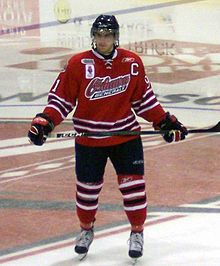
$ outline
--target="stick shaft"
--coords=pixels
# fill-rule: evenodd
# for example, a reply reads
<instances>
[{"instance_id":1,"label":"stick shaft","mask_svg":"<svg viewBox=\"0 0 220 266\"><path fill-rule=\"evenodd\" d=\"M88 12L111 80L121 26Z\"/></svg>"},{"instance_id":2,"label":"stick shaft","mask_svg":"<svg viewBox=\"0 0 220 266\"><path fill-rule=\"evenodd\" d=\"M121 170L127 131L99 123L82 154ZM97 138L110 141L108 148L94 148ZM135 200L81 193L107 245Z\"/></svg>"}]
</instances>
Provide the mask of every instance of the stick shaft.
<instances>
[{"instance_id":1,"label":"stick shaft","mask_svg":"<svg viewBox=\"0 0 220 266\"><path fill-rule=\"evenodd\" d=\"M81 133L69 132L65 132L52 133L47 137L54 138L72 138L76 137L101 136L126 136L145 135L163 135L169 132L168 130L158 131L151 131L147 130L149 131L123 131L113 132L109 131L97 132L87 132ZM189 135L190 134L201 133L211 133L220 132L220 122L213 127L206 129L196 129L188 130Z\"/></svg>"}]
</instances>

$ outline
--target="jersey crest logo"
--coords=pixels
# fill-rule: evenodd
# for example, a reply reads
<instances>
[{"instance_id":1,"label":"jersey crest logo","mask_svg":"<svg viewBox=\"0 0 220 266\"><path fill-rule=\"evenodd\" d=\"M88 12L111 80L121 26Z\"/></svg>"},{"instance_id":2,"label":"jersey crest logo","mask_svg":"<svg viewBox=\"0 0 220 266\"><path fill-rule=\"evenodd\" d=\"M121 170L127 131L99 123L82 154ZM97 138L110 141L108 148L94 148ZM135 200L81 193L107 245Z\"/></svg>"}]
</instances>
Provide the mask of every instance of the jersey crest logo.
<instances>
[{"instance_id":1,"label":"jersey crest logo","mask_svg":"<svg viewBox=\"0 0 220 266\"><path fill-rule=\"evenodd\" d=\"M103 78L97 77L90 81L85 91L85 96L91 100L94 100L107 97L113 96L121 93L125 91L126 91L130 81L130 73L126 75L117 77L117 78L112 79L108 76Z\"/></svg>"},{"instance_id":2,"label":"jersey crest logo","mask_svg":"<svg viewBox=\"0 0 220 266\"><path fill-rule=\"evenodd\" d=\"M95 74L95 69L94 65L85 65L86 77L86 79L90 79L94 78Z\"/></svg>"}]
</instances>

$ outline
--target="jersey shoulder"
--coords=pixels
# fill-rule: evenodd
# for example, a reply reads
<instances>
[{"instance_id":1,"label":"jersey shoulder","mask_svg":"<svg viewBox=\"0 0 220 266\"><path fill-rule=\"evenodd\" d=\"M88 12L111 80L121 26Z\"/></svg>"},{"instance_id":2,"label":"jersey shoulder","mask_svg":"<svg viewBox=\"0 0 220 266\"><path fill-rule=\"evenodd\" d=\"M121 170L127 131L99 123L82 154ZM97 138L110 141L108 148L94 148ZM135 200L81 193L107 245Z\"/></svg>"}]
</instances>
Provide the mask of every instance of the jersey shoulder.
<instances>
[{"instance_id":1,"label":"jersey shoulder","mask_svg":"<svg viewBox=\"0 0 220 266\"><path fill-rule=\"evenodd\" d=\"M69 65L75 64L86 63L87 59L89 64L89 60L91 60L92 62L93 58L93 52L92 54L91 50L87 50L89 51L86 51L79 53L76 54L71 57L68 62Z\"/></svg>"}]
</instances>

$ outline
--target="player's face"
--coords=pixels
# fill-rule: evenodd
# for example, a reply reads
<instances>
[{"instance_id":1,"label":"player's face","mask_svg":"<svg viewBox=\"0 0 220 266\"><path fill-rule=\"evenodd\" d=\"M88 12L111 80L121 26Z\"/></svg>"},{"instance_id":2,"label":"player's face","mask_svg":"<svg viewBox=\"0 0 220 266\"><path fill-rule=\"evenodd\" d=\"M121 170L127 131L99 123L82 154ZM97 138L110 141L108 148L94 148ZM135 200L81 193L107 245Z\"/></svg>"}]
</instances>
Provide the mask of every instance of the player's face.
<instances>
[{"instance_id":1,"label":"player's face","mask_svg":"<svg viewBox=\"0 0 220 266\"><path fill-rule=\"evenodd\" d=\"M104 55L109 55L112 51L114 47L114 35L111 33L98 32L94 33L94 40L96 44L96 48L98 52Z\"/></svg>"}]
</instances>

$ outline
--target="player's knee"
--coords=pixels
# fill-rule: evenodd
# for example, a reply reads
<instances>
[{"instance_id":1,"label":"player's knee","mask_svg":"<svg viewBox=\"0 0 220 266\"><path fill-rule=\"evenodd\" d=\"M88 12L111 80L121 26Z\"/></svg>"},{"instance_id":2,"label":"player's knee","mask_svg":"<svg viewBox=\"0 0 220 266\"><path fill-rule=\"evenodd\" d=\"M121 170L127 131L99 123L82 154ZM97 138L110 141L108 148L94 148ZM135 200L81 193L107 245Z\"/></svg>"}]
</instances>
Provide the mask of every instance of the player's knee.
<instances>
[{"instance_id":1,"label":"player's knee","mask_svg":"<svg viewBox=\"0 0 220 266\"><path fill-rule=\"evenodd\" d=\"M76 186L76 203L77 207L81 208L81 209L90 211L93 210L97 209L98 205L98 200L99 194L101 190L103 185L103 181L98 182L94 183L90 183L77 181Z\"/></svg>"},{"instance_id":2,"label":"player's knee","mask_svg":"<svg viewBox=\"0 0 220 266\"><path fill-rule=\"evenodd\" d=\"M135 199L146 200L145 185L145 180L144 180L142 175L118 175L118 179L119 189L121 192L123 196L124 201L130 201L133 199Z\"/></svg>"}]
</instances>

